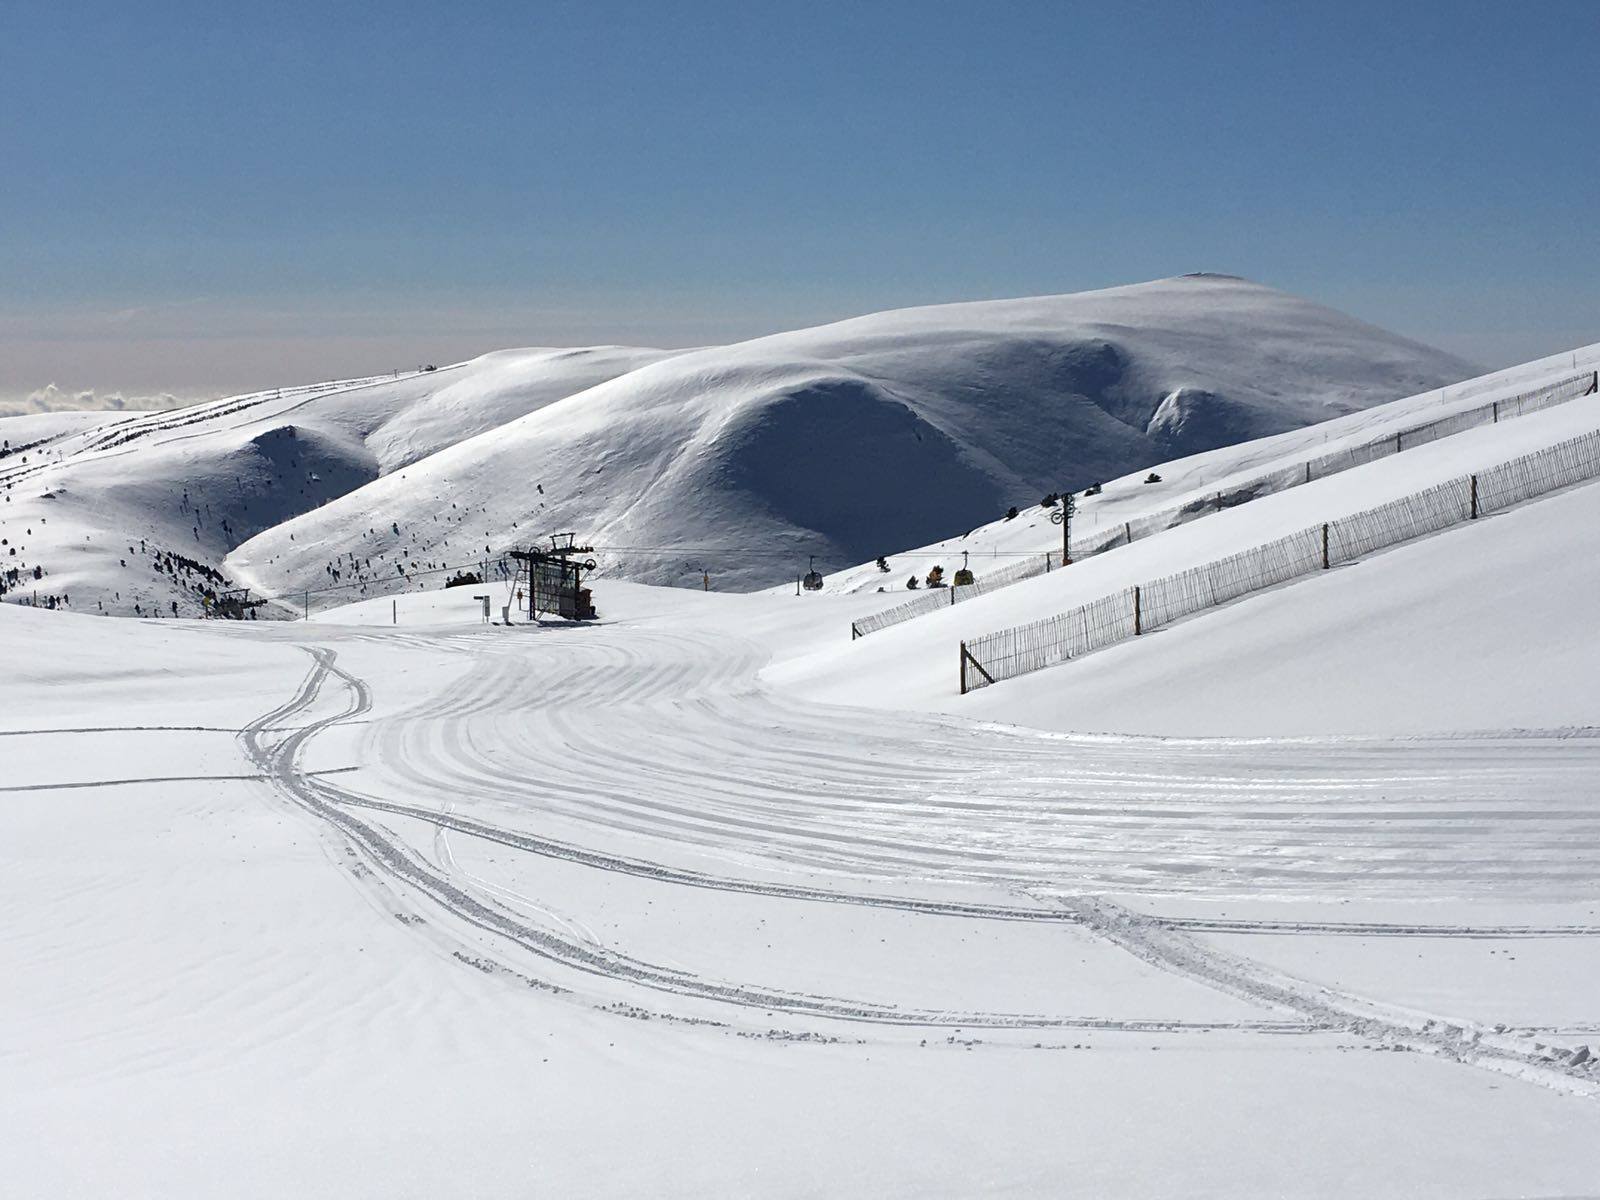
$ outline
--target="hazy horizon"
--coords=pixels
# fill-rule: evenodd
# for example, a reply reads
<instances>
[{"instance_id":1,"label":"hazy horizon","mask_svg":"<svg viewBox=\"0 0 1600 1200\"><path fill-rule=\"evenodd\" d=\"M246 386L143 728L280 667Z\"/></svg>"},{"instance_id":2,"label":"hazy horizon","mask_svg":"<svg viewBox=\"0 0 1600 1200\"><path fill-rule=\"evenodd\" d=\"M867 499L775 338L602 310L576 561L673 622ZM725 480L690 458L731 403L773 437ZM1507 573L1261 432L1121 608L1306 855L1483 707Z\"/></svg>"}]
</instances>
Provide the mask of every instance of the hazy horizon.
<instances>
[{"instance_id":1,"label":"hazy horizon","mask_svg":"<svg viewBox=\"0 0 1600 1200\"><path fill-rule=\"evenodd\" d=\"M87 329L74 344L73 371L32 387L0 387L0 415L79 409L145 409L180 406L263 388L406 370L427 362L455 362L495 350L538 345L562 346L618 344L673 348L724 343L860 315L880 309L858 308L797 315L793 323L764 325L751 318L727 314L619 321L613 336L595 335L607 327L598 313L588 326L569 313L558 319L529 313L522 324L506 321L474 330L459 311L443 313L432 333L420 317L413 331L370 331L329 337L295 329L287 314L261 314L258 333L231 330L186 335L177 331L140 336L142 323L158 324L163 312L104 314L98 332ZM1588 344L1576 329L1569 340L1549 331L1420 336L1409 330L1385 326L1400 334L1450 352L1488 371ZM60 352L58 340L8 339L9 374L23 374L29 361L48 363ZM939 303L974 298L949 296L922 302ZM1379 325L1366 312L1351 314ZM94 318L78 317L87 328Z\"/></svg>"},{"instance_id":2,"label":"hazy horizon","mask_svg":"<svg viewBox=\"0 0 1600 1200\"><path fill-rule=\"evenodd\" d=\"M0 207L0 407L171 402L410 366L520 345L709 345L909 305L1086 290L1201 270L1231 272L1301 295L1492 369L1600 339L1593 141L1600 101L1578 71L1552 70L1550 52L1600 28L1600 10L1581 3L1294 9L1252 2L1209 13L1171 5L1011 4L970 11L897 2L786 13L704 2L678 7L487 3L453 14L404 2L379 19L298 3L247 13L179 2L147 12L90 0L16 12L0 52L8 179Z\"/></svg>"}]
</instances>

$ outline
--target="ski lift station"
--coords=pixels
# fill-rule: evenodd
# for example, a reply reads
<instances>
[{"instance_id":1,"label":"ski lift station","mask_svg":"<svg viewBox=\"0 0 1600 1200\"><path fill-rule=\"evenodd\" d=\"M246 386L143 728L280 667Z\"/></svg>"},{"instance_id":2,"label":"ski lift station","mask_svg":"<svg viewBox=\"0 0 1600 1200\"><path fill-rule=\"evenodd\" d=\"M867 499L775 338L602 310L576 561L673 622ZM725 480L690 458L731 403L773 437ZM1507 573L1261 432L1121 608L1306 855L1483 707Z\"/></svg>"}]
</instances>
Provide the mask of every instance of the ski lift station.
<instances>
[{"instance_id":1,"label":"ski lift station","mask_svg":"<svg viewBox=\"0 0 1600 1200\"><path fill-rule=\"evenodd\" d=\"M590 588L583 586L583 575L596 569L592 546L576 546L574 533L563 533L551 536L549 547L531 546L512 549L508 555L518 564L514 584L514 595L519 611L525 611L529 620L536 620L541 615L576 621L596 619Z\"/></svg>"}]
</instances>

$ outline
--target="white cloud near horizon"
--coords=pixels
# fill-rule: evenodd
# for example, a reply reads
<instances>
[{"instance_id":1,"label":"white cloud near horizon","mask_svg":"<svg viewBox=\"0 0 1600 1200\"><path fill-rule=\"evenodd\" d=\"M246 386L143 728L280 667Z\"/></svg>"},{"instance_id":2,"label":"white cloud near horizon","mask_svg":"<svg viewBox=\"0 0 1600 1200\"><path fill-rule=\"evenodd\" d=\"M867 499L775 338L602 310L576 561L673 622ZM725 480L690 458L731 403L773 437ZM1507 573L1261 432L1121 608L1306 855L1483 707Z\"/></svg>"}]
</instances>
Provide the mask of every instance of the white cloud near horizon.
<instances>
[{"instance_id":1,"label":"white cloud near horizon","mask_svg":"<svg viewBox=\"0 0 1600 1200\"><path fill-rule=\"evenodd\" d=\"M0 417L66 411L143 411L169 409L200 402L209 396L181 396L166 392L150 394L125 394L120 391L101 392L94 389L73 390L61 388L51 383L22 395L0 396Z\"/></svg>"}]
</instances>

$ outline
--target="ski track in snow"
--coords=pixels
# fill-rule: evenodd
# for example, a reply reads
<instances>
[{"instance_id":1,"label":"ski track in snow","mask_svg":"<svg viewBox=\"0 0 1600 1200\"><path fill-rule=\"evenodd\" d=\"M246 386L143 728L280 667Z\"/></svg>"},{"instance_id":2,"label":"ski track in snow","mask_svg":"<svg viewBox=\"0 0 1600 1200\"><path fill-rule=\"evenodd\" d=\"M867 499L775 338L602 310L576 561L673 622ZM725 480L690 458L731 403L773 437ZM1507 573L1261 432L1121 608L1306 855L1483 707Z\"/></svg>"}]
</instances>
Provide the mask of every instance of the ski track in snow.
<instances>
[{"instance_id":1,"label":"ski track in snow","mask_svg":"<svg viewBox=\"0 0 1600 1200\"><path fill-rule=\"evenodd\" d=\"M751 682L760 654L724 638L649 631L585 630L555 652L543 643L536 663L472 634L443 643L473 653L473 670L401 721L380 722L369 757L415 794L451 795L462 808L480 805L502 816L546 813L583 824L802 869L1022 886L1070 878L1086 890L1339 895L1354 876L1370 895L1425 896L1444 881L1453 893L1544 895L1587 886L1600 866L1600 815L1592 804L1600 747L1585 739L1371 739L1338 743L1252 739L1048 738L941 717L845 710L782 700ZM580 784L538 779L542 748L563 745L584 768Z\"/></svg>"},{"instance_id":2,"label":"ski track in snow","mask_svg":"<svg viewBox=\"0 0 1600 1200\"><path fill-rule=\"evenodd\" d=\"M804 1017L899 1025L1126 1030L1340 1031L1589 1094L1595 1081L1526 1036L1440 1018L1309 983L1203 943L1207 932L1470 938L1594 936L1596 926L1427 924L1178 917L1135 913L1099 893L1337 895L1424 898L1446 879L1456 895L1549 900L1580 892L1600 864L1589 781L1600 775L1600 748L1590 739L1528 736L1333 740L1076 738L924 715L859 711L788 701L756 683L765 652L736 638L666 628L601 626L521 638L503 631L379 633L335 628L294 638L316 661L295 697L239 734L247 755L283 794L335 828L399 884L551 964L673 995ZM593 868L675 885L948 916L1071 923L1161 969L1284 1015L1279 1020L1202 1022L924 1009L706 978L629 956L539 899L465 871L449 849L449 832ZM334 660L340 641L360 652L462 654L468 667L449 685L395 716L374 715L369 686ZM301 768L301 754L318 733L362 719L362 791ZM359 812L419 820L432 828L432 859ZM1014 906L916 895L920 884L940 892L972 884L1017 895ZM332 679L349 695L342 711L297 725ZM541 818L595 833L592 847L540 834ZM649 860L606 849L620 833L660 848ZM561 746L583 770L547 779L550 746ZM728 863L727 875L671 864L677 852ZM761 878L799 872L837 882L826 887Z\"/></svg>"},{"instance_id":3,"label":"ski track in snow","mask_svg":"<svg viewBox=\"0 0 1600 1200\"><path fill-rule=\"evenodd\" d=\"M317 733L371 709L370 691L363 681L336 666L332 649L311 648L316 663L292 699L246 727L240 738L246 753L285 795L335 828L390 876L430 897L459 919L507 939L549 962L667 992L788 1014L898 1025L1164 1031L1228 1029L1295 1033L1312 1027L1295 1020L1212 1022L1125 1020L1021 1014L919 1010L701 979L691 973L650 964L583 940L574 941L550 930L529 925L504 908L475 898L383 831L343 811L340 791L296 766L305 743ZM312 705L330 676L344 683L350 695L344 710L302 726L269 746L268 733L276 724Z\"/></svg>"},{"instance_id":4,"label":"ski track in snow","mask_svg":"<svg viewBox=\"0 0 1600 1200\"><path fill-rule=\"evenodd\" d=\"M1202 943L1104 898L1080 897L1061 900L1098 934L1149 964L1233 995L1301 1013L1310 1024L1338 1027L1396 1048L1426 1052L1583 1095L1600 1096L1600 1083L1583 1064L1571 1065L1541 1049L1528 1036L1485 1029L1375 1002L1322 985L1308 983L1248 959Z\"/></svg>"}]
</instances>

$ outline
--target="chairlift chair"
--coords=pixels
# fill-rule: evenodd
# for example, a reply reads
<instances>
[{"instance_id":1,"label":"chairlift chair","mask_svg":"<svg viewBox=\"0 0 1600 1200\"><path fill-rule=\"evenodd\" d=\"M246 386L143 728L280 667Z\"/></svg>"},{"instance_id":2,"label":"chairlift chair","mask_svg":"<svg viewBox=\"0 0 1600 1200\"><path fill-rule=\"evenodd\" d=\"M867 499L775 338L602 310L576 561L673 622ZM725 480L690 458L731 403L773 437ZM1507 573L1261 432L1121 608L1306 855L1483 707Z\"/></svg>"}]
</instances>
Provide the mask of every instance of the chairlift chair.
<instances>
[{"instance_id":1,"label":"chairlift chair","mask_svg":"<svg viewBox=\"0 0 1600 1200\"><path fill-rule=\"evenodd\" d=\"M815 568L815 556L811 555L808 573L803 578L802 583L804 588L809 591L821 591L824 586L824 578Z\"/></svg>"}]
</instances>

